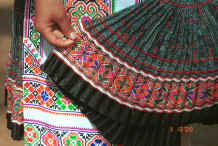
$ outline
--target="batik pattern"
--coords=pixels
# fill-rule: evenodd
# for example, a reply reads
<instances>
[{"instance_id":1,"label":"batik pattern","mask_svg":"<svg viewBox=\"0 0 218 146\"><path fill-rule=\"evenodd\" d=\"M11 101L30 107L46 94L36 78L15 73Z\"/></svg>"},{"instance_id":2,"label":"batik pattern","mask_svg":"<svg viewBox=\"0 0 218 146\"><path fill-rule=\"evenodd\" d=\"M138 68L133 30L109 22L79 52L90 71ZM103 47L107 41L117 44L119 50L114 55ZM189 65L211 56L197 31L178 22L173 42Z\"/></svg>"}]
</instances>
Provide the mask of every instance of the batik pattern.
<instances>
[{"instance_id":1,"label":"batik pattern","mask_svg":"<svg viewBox=\"0 0 218 146\"><path fill-rule=\"evenodd\" d=\"M163 145L179 145L179 133L169 133L169 127L173 125L177 126L194 123L208 123L212 124L218 122L217 113L218 106L217 57L217 39L216 35L217 31L216 25L218 17L213 14L217 13L216 0L206 1L202 0L196 1L188 0L184 1L176 0L171 1L151 0L147 0L142 3L106 17L95 20L85 17L81 19L81 38L73 48L58 49L54 50L47 60L41 67L54 81L64 94L68 95L71 100L79 100L87 117L101 130L105 137L116 143L121 143L124 145ZM205 42L202 38L202 33L208 33L210 42ZM197 31L196 26L202 26ZM139 139L140 136L144 136L144 139ZM209 49L210 45L215 47ZM199 11L202 7L203 12ZM202 15L199 19L198 15Z\"/></svg>"},{"instance_id":2,"label":"batik pattern","mask_svg":"<svg viewBox=\"0 0 218 146\"><path fill-rule=\"evenodd\" d=\"M23 61L22 63L23 67L23 94L24 110L23 108L24 116L24 137L25 145L32 146L39 145L71 146L75 145L80 146L112 146L112 144L102 137L98 130L96 129L80 111L77 105L73 103L63 94L39 67L46 59L50 51L48 48L52 48L40 35L35 29L34 26L35 14L33 2L32 0L27 0L26 3L24 27L24 33L23 44L24 42ZM84 18L94 19L102 17L112 13L112 0L98 1L68 0L70 1L65 1L66 9L71 18L71 22L74 28L77 32L81 32L79 25L81 19ZM84 58L84 57L78 54L78 57Z\"/></svg>"},{"instance_id":3,"label":"batik pattern","mask_svg":"<svg viewBox=\"0 0 218 146\"><path fill-rule=\"evenodd\" d=\"M217 60L216 49L211 49L203 54L201 49L193 49L197 47L196 44L190 44L191 49L195 52L185 51L190 55L184 60L184 54L181 59L179 57L185 50L183 45L178 45L172 46L174 39L168 44L171 46L159 45L170 42L165 40L169 34L164 29L159 32L155 41L151 44L146 44L147 49L151 45L149 50L144 50L136 47L137 43L142 43L144 40L153 41L147 38L150 34L142 36L143 32L150 31L143 25L139 24L134 24L133 21L128 22L131 16L135 14L141 15L141 10L146 9L153 14L144 12L146 17L150 18L150 16L155 19L160 20L165 17L161 13L172 9L179 13L181 10L182 17L185 18L191 13L198 15L206 14L207 8L211 6L214 11L217 10L216 3L201 0L199 4L205 12L201 12L197 13L193 7L197 7L193 1L187 1L177 6L177 3L167 3L165 7L163 6L159 13L152 5L158 4L158 1L146 1L140 8L136 9L134 7L130 8L129 13L123 12L123 17L119 19L120 15L116 20L116 13L112 19L107 18L94 21L87 18L82 18L82 30L87 34L83 34L83 38L79 47L58 50L53 53L61 59L61 60L91 85L117 102L142 111L170 112L168 113L176 112L191 111L195 109L201 109L212 106L218 103ZM184 27L190 27L198 24L192 24L192 22L184 22ZM167 23L162 23L166 28L173 29L176 25L170 25ZM171 13L166 16L167 22L178 20L170 17ZM207 45L217 46L215 42L209 38L212 44ZM198 44L201 45L204 41L200 38ZM141 17L135 17L131 19L141 20ZM178 43L183 43L182 39L178 39ZM176 51L169 51L169 49L175 48ZM132 35L123 32L126 31L134 34ZM139 36L144 37L139 42ZM166 52L172 53L166 57ZM172 8L172 4L179 8ZM151 25L150 21L144 25ZM193 70L187 71L191 66ZM201 28L206 23L202 22ZM196 64L201 62L201 67ZM183 9L179 9L181 7L186 7ZM96 28L94 24L98 24ZM207 23L210 23L208 18ZM111 27L112 23L114 27Z\"/></svg>"},{"instance_id":4,"label":"batik pattern","mask_svg":"<svg viewBox=\"0 0 218 146\"><path fill-rule=\"evenodd\" d=\"M170 112L175 111L179 112L184 111L190 111L194 109L200 109L203 107L207 107L216 104L218 95L217 91L218 87L218 83L211 81L206 82L200 81L197 85L191 82L185 83L155 81L147 77L147 78L135 73L130 70L124 68L106 55L101 52L95 47L86 46L84 42L84 46L79 50L76 48L72 50L71 49L65 50L59 50L59 52L54 52L54 54L65 60L66 64L70 64L74 66L77 73L81 75L84 79L90 83L94 83L95 87L100 90L104 89L104 93L108 93L109 96L120 103L124 103L130 107L136 108L140 110L155 111L159 112L163 111ZM115 98L119 96L119 99Z\"/></svg>"}]
</instances>

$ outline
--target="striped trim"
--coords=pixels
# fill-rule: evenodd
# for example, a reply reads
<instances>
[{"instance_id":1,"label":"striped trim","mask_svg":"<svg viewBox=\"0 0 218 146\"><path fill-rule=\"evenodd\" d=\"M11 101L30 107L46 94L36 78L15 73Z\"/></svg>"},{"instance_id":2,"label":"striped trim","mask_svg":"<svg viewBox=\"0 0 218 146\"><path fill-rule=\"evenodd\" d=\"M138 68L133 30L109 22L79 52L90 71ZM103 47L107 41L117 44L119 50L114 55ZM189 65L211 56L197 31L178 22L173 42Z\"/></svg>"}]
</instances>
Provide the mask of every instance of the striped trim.
<instances>
[{"instance_id":1,"label":"striped trim","mask_svg":"<svg viewBox=\"0 0 218 146\"><path fill-rule=\"evenodd\" d=\"M23 81L30 81L35 82L39 82L50 85L55 86L55 85L52 81L48 81L45 77L45 79L34 75L24 75L23 77Z\"/></svg>"},{"instance_id":2,"label":"striped trim","mask_svg":"<svg viewBox=\"0 0 218 146\"><path fill-rule=\"evenodd\" d=\"M23 36L27 38L28 36L28 28L29 24L28 26L29 21L29 17L30 3L31 3L30 0L26 0L25 12L24 16L25 14L24 23L24 27Z\"/></svg>"},{"instance_id":3,"label":"striped trim","mask_svg":"<svg viewBox=\"0 0 218 146\"><path fill-rule=\"evenodd\" d=\"M24 104L24 121L26 121L36 123L40 123L49 127L59 128L64 129L80 129L90 131L97 131L85 116L85 115L79 112L70 111L70 112L61 111L53 110L43 107L44 106L28 105Z\"/></svg>"},{"instance_id":4,"label":"striped trim","mask_svg":"<svg viewBox=\"0 0 218 146\"><path fill-rule=\"evenodd\" d=\"M55 126L51 124L49 124L45 122L37 120L26 119L25 117L24 121L26 121L23 123L28 124L38 125L42 126L49 127L49 129L61 130L72 131L86 132L89 131L87 132L100 133L95 129L83 128L75 127L70 126L72 127L62 126Z\"/></svg>"},{"instance_id":5,"label":"striped trim","mask_svg":"<svg viewBox=\"0 0 218 146\"><path fill-rule=\"evenodd\" d=\"M66 112L68 111L53 110L42 106L30 104L26 104L25 103L24 108L29 109L39 110L50 114L59 115L64 115L69 116L80 117L84 118L85 116L84 114L77 112L72 111Z\"/></svg>"},{"instance_id":6,"label":"striped trim","mask_svg":"<svg viewBox=\"0 0 218 146\"><path fill-rule=\"evenodd\" d=\"M195 110L195 109L200 110L205 108L214 106L214 105L218 104L218 101L211 103L206 104L203 106L197 106L190 108L186 108L179 110L181 109L171 109L173 110L165 109L154 108L146 107L142 107L138 105L132 104L131 105L128 101L124 101L116 97L111 93L100 86L95 84L94 82L85 76L83 72L82 72L68 60L59 52L56 50L54 50L53 53L56 56L61 60L63 61L63 63L70 67L74 72L84 80L89 83L92 87L96 89L100 92L105 94L113 100L117 102L122 105L127 106L131 108L136 109L142 111L154 112L161 113L165 112L167 113L171 113L175 112L177 113L187 111L185 112L189 112Z\"/></svg>"}]
</instances>

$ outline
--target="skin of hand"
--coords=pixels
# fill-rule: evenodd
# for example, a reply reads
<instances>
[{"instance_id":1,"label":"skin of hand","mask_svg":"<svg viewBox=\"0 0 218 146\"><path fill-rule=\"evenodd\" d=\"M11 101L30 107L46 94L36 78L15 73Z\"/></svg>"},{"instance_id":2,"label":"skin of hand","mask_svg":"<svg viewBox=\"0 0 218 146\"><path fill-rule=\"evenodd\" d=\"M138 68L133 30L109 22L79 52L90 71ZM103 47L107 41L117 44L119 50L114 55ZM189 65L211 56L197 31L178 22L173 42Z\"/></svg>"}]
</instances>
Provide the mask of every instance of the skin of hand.
<instances>
[{"instance_id":1,"label":"skin of hand","mask_svg":"<svg viewBox=\"0 0 218 146\"><path fill-rule=\"evenodd\" d=\"M78 37L78 36L74 31L70 23L70 19L67 15L64 5L61 1L62 0L35 0L35 9L36 13L35 26L36 30L50 43L55 46L60 47L68 47L72 46ZM62 39L65 35L66 39Z\"/></svg>"}]
</instances>

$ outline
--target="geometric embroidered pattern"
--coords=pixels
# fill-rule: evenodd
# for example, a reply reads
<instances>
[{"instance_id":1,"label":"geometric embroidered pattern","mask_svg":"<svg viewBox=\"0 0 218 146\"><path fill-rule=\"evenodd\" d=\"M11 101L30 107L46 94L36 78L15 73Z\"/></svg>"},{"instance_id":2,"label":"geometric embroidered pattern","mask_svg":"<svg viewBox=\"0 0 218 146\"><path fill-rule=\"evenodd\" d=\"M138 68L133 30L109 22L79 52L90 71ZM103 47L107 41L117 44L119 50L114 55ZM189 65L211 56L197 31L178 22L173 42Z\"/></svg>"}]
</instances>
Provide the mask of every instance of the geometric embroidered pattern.
<instances>
[{"instance_id":1,"label":"geometric embroidered pattern","mask_svg":"<svg viewBox=\"0 0 218 146\"><path fill-rule=\"evenodd\" d=\"M39 67L42 62L42 60L46 58L46 54L47 48L44 48L43 44L46 43L40 36L40 34L36 31L34 27L35 19L35 12L34 7L33 0L27 0L26 11L24 25L25 29L23 43L24 41L23 64L23 98L25 111L35 111L35 119L31 119L31 113L26 113L24 116L25 128L24 126L25 131L24 140L25 144L33 146L36 145L49 145L53 146L64 145L69 146L73 145L82 146L89 146L100 145L105 146L105 142L107 146L111 145L101 136L97 137L99 134L95 128L90 129L76 127L67 129L62 127L67 127L65 121L61 124L55 127L56 124L48 121L55 121L58 119L52 119L52 116L58 117L59 116L67 119L70 116L75 116L75 120L79 118L85 122L85 118L77 107L69 98L62 94L57 87L55 87L54 83L47 78L47 76ZM80 0L70 0L65 2L66 8L71 16L74 28L77 29L77 25L82 17L96 17L94 18L104 17L106 13L111 13L112 5L111 0L100 1L96 2L87 0L84 1ZM50 120L40 118L45 114L51 114ZM101 78L105 76L103 74L98 77ZM82 115L78 117L75 115ZM74 117L70 118L74 120ZM107 65L104 66L107 68ZM77 121L78 123L81 121Z\"/></svg>"}]
</instances>

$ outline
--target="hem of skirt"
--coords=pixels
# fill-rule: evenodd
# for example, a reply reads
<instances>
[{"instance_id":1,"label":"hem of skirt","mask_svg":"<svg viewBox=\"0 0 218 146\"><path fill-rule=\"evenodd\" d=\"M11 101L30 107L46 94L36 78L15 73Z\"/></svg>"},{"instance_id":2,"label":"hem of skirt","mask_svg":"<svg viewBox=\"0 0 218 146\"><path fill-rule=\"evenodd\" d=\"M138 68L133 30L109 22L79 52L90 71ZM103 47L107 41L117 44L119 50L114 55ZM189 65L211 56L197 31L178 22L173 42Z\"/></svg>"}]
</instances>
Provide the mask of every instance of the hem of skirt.
<instances>
[{"instance_id":1,"label":"hem of skirt","mask_svg":"<svg viewBox=\"0 0 218 146\"><path fill-rule=\"evenodd\" d=\"M84 102L75 98L77 95L72 96L68 91L68 85L65 86L58 84L58 79L54 76L52 78L58 88L62 91L64 95L70 97L72 102L78 105L80 109L86 116L90 121L100 132L105 138L114 144L121 144L127 146L140 146L149 144L151 145L174 146L180 146L181 140L180 138L181 134L179 131L170 131L170 123L166 123L166 121L162 120L157 123L152 119L154 117L150 116L147 120L145 117L141 117L137 123L132 121L134 120L125 118L126 122L122 122L116 119L117 118L113 119L107 116L108 114L108 110L102 110L101 113L91 106L89 106L93 104L90 102ZM54 70L49 67L55 67L55 68L59 66L63 72L67 70L72 72L66 68L62 68L59 61L57 60L56 56L53 56L54 61L58 61L58 64L53 64L53 61L51 66L45 63L41 68L51 76L55 74L56 71L59 72L60 70ZM102 105L106 104L105 108L106 107L110 107L109 103L102 103ZM77 76L72 77L79 80ZM71 92L77 92L75 89ZM124 116L129 112L123 114ZM72 80L67 80L70 81L72 84ZM141 120L144 118L145 121ZM76 84L78 82L73 82ZM89 93L94 93L94 91ZM120 114L121 118L123 116ZM113 109L114 105L113 107L110 109ZM178 126L174 126L174 128L176 127Z\"/></svg>"},{"instance_id":2,"label":"hem of skirt","mask_svg":"<svg viewBox=\"0 0 218 146\"><path fill-rule=\"evenodd\" d=\"M80 109L87 117L90 121L100 132L105 138L114 144L121 144L127 146L140 146L149 144L150 145L174 146L181 146L181 138L180 140L181 133L178 131L170 131L169 122L167 125L164 119L155 124L150 116L148 120L144 117L140 117L145 119L144 124L142 119L137 119L141 122L136 123L129 119L123 118L127 121L121 122L115 118L115 120L107 116L108 111L106 109L104 114L98 112L92 107L90 102L88 103L78 100L76 95L73 96L69 94L67 86L63 86L57 83L56 85L63 93L63 94L71 98L72 102L78 105ZM49 64L40 67L52 76L55 70L51 69ZM56 77L52 77L53 81L58 81ZM53 56L54 61L57 63L56 56ZM56 64L54 65L52 61L52 67L57 66L61 65ZM104 103L108 105L105 107L109 107L108 103ZM75 77L74 79L80 79ZM76 92L75 90L71 92ZM63 68L61 69L63 72ZM57 72L60 70L56 70ZM71 82L73 81L67 80ZM113 107L110 109L113 109L114 105ZM46 71L51 70L48 72ZM122 115L119 116L123 117ZM173 126L176 127L178 126Z\"/></svg>"},{"instance_id":3,"label":"hem of skirt","mask_svg":"<svg viewBox=\"0 0 218 146\"><path fill-rule=\"evenodd\" d=\"M11 119L11 114L9 113L6 114L7 123L7 127L11 132L11 138L14 140L23 140L24 138L24 125L22 124L20 125L16 123L13 123Z\"/></svg>"},{"instance_id":4,"label":"hem of skirt","mask_svg":"<svg viewBox=\"0 0 218 146\"><path fill-rule=\"evenodd\" d=\"M199 110L194 110L189 112L173 113L161 113L142 111L130 108L124 105L120 104L113 100L103 93L98 90L94 88L84 80L69 67L60 59L55 55L51 54L48 58L46 62L41 66L41 69L48 74L48 75L54 82L65 94L67 96L73 100L75 100L84 105L86 105L90 108L99 113L121 123L124 123L130 119L132 123L136 123L139 125L144 125L148 119L152 120L154 125L158 123L162 120L169 125L182 125L194 123L213 124L218 124L218 118L217 116L218 112L218 105L217 105Z\"/></svg>"}]
</instances>

